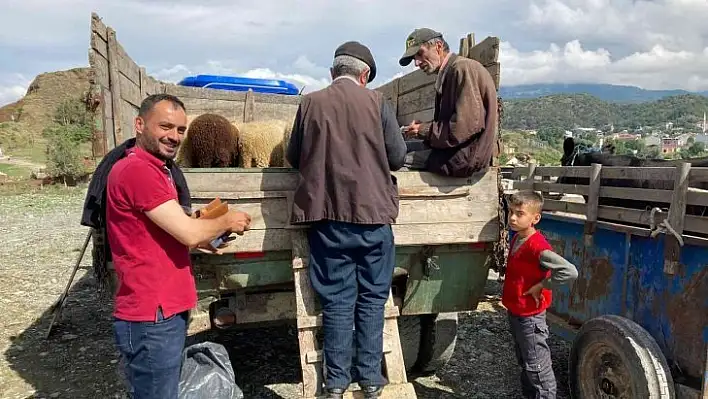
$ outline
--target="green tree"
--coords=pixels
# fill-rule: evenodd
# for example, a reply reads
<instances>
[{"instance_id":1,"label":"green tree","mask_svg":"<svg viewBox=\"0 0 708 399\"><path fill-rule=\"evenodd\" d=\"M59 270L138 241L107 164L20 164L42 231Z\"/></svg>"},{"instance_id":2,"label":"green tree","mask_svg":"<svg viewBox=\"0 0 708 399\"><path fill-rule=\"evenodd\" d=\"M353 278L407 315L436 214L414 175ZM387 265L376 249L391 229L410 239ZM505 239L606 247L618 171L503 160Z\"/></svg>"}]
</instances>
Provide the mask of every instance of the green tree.
<instances>
[{"instance_id":1,"label":"green tree","mask_svg":"<svg viewBox=\"0 0 708 399\"><path fill-rule=\"evenodd\" d=\"M92 135L91 118L82 102L78 100L68 100L61 103L56 109L54 115L54 123L44 129L43 134L47 140L46 152L47 158L47 174L51 177L60 179L66 184L73 183L87 174L81 153L81 145L91 140Z\"/></svg>"},{"instance_id":2,"label":"green tree","mask_svg":"<svg viewBox=\"0 0 708 399\"><path fill-rule=\"evenodd\" d=\"M555 126L549 126L540 128L537 133L538 139L547 143L552 146L557 147L563 141L564 137L565 129Z\"/></svg>"},{"instance_id":3,"label":"green tree","mask_svg":"<svg viewBox=\"0 0 708 399\"><path fill-rule=\"evenodd\" d=\"M706 155L705 152L705 144L702 142L695 142L687 148L680 151L680 157L684 159L701 157Z\"/></svg>"},{"instance_id":4,"label":"green tree","mask_svg":"<svg viewBox=\"0 0 708 399\"><path fill-rule=\"evenodd\" d=\"M47 174L52 177L57 178L61 178L65 185L74 182L80 177L85 175L87 171L83 163L83 158L77 148L77 143L70 135L56 134L48 139L47 148Z\"/></svg>"}]
</instances>

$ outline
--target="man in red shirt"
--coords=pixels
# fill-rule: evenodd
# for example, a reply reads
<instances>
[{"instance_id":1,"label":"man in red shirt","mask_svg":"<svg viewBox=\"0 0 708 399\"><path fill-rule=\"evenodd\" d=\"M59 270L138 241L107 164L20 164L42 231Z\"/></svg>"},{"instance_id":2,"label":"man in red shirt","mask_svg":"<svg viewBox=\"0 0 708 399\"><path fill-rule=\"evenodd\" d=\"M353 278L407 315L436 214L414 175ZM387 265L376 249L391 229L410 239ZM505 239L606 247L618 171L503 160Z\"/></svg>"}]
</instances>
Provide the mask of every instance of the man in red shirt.
<instances>
[{"instance_id":1,"label":"man in red shirt","mask_svg":"<svg viewBox=\"0 0 708 399\"><path fill-rule=\"evenodd\" d=\"M547 343L549 332L546 320L546 309L551 305L552 297L550 288L554 285L568 284L577 279L578 273L574 265L556 253L541 232L536 230L535 225L540 221L543 204L543 196L533 191L521 191L509 196L509 226L515 233L511 243L502 295L502 304L507 308L511 333L514 340L518 364L521 368L521 380L522 390L524 398L543 399L552 399L556 397L556 380L552 368L550 349Z\"/></svg>"},{"instance_id":2,"label":"man in red shirt","mask_svg":"<svg viewBox=\"0 0 708 399\"><path fill-rule=\"evenodd\" d=\"M173 160L187 127L185 107L178 98L164 93L148 96L143 102L135 121L136 143L111 169L107 179L106 198L106 222L108 239L119 284L115 299L114 322L115 339L124 362L126 376L134 398L154 398L177 399L183 347L186 335L189 310L196 306L197 297L188 249L210 241L226 232L241 234L250 227L250 216L242 212L231 211L219 218L208 220L190 218L177 201L177 192L167 165Z\"/></svg>"}]
</instances>

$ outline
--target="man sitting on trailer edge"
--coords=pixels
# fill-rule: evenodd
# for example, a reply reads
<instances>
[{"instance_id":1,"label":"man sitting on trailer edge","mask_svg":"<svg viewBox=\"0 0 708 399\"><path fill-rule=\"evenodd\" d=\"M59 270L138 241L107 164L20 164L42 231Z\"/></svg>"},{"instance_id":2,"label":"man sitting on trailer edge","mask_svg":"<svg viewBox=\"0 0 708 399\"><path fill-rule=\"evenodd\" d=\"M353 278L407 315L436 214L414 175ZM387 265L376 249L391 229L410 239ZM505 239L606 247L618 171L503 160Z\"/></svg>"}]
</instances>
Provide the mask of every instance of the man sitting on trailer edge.
<instances>
[{"instance_id":1,"label":"man sitting on trailer edge","mask_svg":"<svg viewBox=\"0 0 708 399\"><path fill-rule=\"evenodd\" d=\"M404 133L408 139L422 139L424 148L410 151L406 158L406 167L413 169L423 169L446 176L467 177L492 165L493 157L498 155L499 145L497 138L498 115L496 87L492 75L477 61L452 53L442 34L427 28L421 28L413 31L406 40L406 49L399 61L400 66L408 66L413 59L416 66L428 74L438 74L434 86L436 92L434 118L433 122L425 123L415 120L404 128Z\"/></svg>"},{"instance_id":2,"label":"man sitting on trailer edge","mask_svg":"<svg viewBox=\"0 0 708 399\"><path fill-rule=\"evenodd\" d=\"M402 168L406 148L394 114L380 93L364 87L375 78L376 66L369 49L358 42L346 42L336 49L331 74L333 82L326 88L303 96L297 111L287 152L287 161L299 172L300 178L294 194L291 224L308 223L310 253L308 270L313 289L318 295L323 308L324 354L327 378L325 382L328 398L341 398L351 382L352 339L356 340L357 354L355 366L365 398L377 398L386 382L382 372L384 306L389 294L395 261L395 250L392 226L398 214L397 184L390 172Z\"/></svg>"},{"instance_id":3,"label":"man sitting on trailer edge","mask_svg":"<svg viewBox=\"0 0 708 399\"><path fill-rule=\"evenodd\" d=\"M177 191L167 162L173 160L187 127L187 119L184 104L176 97L166 94L155 94L147 97L142 103L135 121L136 139L135 146L127 150L125 156L113 165L107 177L106 200L106 219L107 233L119 286L115 296L114 325L115 340L124 363L124 370L134 399L177 399L184 343L186 335L189 310L196 306L197 297L195 283L191 269L190 248L210 241L226 232L241 234L250 227L250 215L232 210L216 219L198 219L188 216L178 202Z\"/></svg>"}]
</instances>

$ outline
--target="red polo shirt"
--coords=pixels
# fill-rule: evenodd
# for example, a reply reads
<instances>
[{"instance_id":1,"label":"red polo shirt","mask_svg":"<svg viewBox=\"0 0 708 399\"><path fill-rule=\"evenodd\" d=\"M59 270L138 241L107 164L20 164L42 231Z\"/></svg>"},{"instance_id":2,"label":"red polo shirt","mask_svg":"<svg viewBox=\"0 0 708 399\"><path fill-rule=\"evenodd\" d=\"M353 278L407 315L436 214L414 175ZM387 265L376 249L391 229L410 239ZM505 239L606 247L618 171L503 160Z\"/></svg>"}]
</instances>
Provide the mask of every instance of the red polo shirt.
<instances>
[{"instance_id":1,"label":"red polo shirt","mask_svg":"<svg viewBox=\"0 0 708 399\"><path fill-rule=\"evenodd\" d=\"M196 306L197 297L188 248L154 223L144 213L169 200L178 200L177 192L165 163L143 149L133 147L127 151L127 156L119 160L112 168L107 179L106 217L107 221L107 235L119 284L115 299L114 317L129 321L156 321L157 307L161 307L165 318Z\"/></svg>"}]
</instances>

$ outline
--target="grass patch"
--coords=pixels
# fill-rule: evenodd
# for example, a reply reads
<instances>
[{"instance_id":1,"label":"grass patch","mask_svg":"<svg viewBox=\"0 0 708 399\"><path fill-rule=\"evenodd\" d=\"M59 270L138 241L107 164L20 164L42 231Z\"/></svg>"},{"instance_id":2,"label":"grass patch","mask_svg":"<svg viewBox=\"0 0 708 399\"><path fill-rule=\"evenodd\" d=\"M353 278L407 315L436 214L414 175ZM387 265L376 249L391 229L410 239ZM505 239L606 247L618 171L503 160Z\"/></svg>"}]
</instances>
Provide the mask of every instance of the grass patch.
<instances>
[{"instance_id":1,"label":"grass patch","mask_svg":"<svg viewBox=\"0 0 708 399\"><path fill-rule=\"evenodd\" d=\"M9 197L28 194L37 196L38 202L33 205L41 208L44 203L43 198L56 197L71 197L76 196L85 197L86 191L88 184L84 183L73 187L66 187L62 184L44 185L36 181L28 180L21 180L4 183L0 183L0 197L7 199ZM4 201L0 198L0 205Z\"/></svg>"},{"instance_id":2,"label":"grass patch","mask_svg":"<svg viewBox=\"0 0 708 399\"><path fill-rule=\"evenodd\" d=\"M0 160L0 172L7 174L11 178L15 179L17 178L26 179L30 178L31 170L25 167L12 164L3 163Z\"/></svg>"},{"instance_id":3,"label":"grass patch","mask_svg":"<svg viewBox=\"0 0 708 399\"><path fill-rule=\"evenodd\" d=\"M32 132L23 122L2 122L0 125L0 149L2 147L3 155L16 157L39 163L46 163L46 152L45 154L47 140L39 135Z\"/></svg>"}]
</instances>

